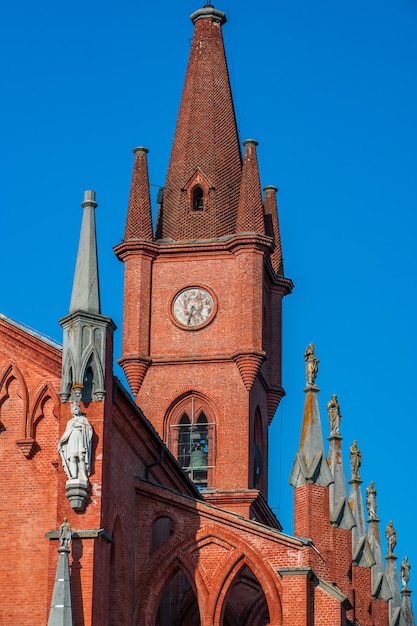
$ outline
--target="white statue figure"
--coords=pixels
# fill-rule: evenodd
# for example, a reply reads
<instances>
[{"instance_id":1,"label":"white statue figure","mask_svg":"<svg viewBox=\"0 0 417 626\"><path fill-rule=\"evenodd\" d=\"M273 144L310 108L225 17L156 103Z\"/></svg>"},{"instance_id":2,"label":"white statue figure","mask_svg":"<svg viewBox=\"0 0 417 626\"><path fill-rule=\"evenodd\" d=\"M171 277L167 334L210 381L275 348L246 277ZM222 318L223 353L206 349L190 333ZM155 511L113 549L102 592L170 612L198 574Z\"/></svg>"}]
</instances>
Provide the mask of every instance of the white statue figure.
<instances>
[{"instance_id":1,"label":"white statue figure","mask_svg":"<svg viewBox=\"0 0 417 626\"><path fill-rule=\"evenodd\" d=\"M90 473L91 451L91 444L93 431L92 427L86 417L82 415L79 403L73 402L71 405L72 418L68 420L65 431L62 436L58 444L58 451L61 456L63 468L69 479L79 479L86 482Z\"/></svg>"},{"instance_id":2,"label":"white statue figure","mask_svg":"<svg viewBox=\"0 0 417 626\"><path fill-rule=\"evenodd\" d=\"M353 479L358 479L360 478L359 474L359 470L361 465L362 454L359 449L357 445L357 440L354 440L350 448L350 455L351 477Z\"/></svg>"},{"instance_id":3,"label":"white statue figure","mask_svg":"<svg viewBox=\"0 0 417 626\"><path fill-rule=\"evenodd\" d=\"M377 519L376 510L376 498L377 492L374 485L374 481L371 481L369 485L366 489L366 506L368 514L370 519Z\"/></svg>"},{"instance_id":4,"label":"white statue figure","mask_svg":"<svg viewBox=\"0 0 417 626\"><path fill-rule=\"evenodd\" d=\"M59 534L60 548L69 549L69 545L72 537L72 530L67 518L65 518L59 530Z\"/></svg>"},{"instance_id":5,"label":"white statue figure","mask_svg":"<svg viewBox=\"0 0 417 626\"><path fill-rule=\"evenodd\" d=\"M387 539L388 545L388 553L389 555L393 553L395 547L397 542L397 535L395 530L393 526L393 522L391 521L390 520L386 528L385 535Z\"/></svg>"},{"instance_id":6,"label":"white statue figure","mask_svg":"<svg viewBox=\"0 0 417 626\"><path fill-rule=\"evenodd\" d=\"M306 377L307 387L311 386L315 387L315 381L318 371L318 367L319 361L316 357L314 351L314 344L309 344L305 351L304 357L306 362Z\"/></svg>"},{"instance_id":7,"label":"white statue figure","mask_svg":"<svg viewBox=\"0 0 417 626\"><path fill-rule=\"evenodd\" d=\"M400 577L403 590L404 589L408 588L408 584L410 577L410 569L411 567L407 556L405 556L401 564L400 569Z\"/></svg>"},{"instance_id":8,"label":"white statue figure","mask_svg":"<svg viewBox=\"0 0 417 626\"><path fill-rule=\"evenodd\" d=\"M327 405L328 414L329 418L330 426L330 435L338 434L340 430L340 422L342 418L340 411L339 403L336 394L333 394L330 400Z\"/></svg>"}]
</instances>

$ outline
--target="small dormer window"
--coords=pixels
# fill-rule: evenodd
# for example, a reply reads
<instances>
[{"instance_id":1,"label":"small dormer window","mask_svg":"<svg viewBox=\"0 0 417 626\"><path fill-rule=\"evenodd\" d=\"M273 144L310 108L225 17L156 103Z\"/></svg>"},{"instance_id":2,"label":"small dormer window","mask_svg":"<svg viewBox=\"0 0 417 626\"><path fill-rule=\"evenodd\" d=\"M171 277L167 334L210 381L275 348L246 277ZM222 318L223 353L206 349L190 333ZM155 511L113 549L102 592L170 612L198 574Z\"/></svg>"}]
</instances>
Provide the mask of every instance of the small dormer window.
<instances>
[{"instance_id":1,"label":"small dormer window","mask_svg":"<svg viewBox=\"0 0 417 626\"><path fill-rule=\"evenodd\" d=\"M195 211L203 211L204 209L204 194L203 189L199 186L198 186L193 190L192 199L192 209Z\"/></svg>"}]
</instances>

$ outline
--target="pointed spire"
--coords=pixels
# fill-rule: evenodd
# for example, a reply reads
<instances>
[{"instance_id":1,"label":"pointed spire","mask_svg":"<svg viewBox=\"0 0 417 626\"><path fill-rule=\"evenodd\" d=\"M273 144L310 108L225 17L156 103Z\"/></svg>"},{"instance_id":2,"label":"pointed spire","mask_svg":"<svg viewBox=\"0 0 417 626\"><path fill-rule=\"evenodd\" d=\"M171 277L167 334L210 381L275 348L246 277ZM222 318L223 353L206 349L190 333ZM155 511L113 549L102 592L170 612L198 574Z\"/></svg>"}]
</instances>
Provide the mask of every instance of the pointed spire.
<instances>
[{"instance_id":1,"label":"pointed spire","mask_svg":"<svg viewBox=\"0 0 417 626\"><path fill-rule=\"evenodd\" d=\"M349 503L351 509L356 523L352 530L352 558L355 565L363 567L372 567L375 563L375 559L371 549L367 538L364 507L361 488L362 481L359 474L361 463L362 455L357 445L357 441L355 439L350 448L350 464L351 476L349 482L350 486Z\"/></svg>"},{"instance_id":2,"label":"pointed spire","mask_svg":"<svg viewBox=\"0 0 417 626\"><path fill-rule=\"evenodd\" d=\"M70 306L70 313L77 311L83 311L91 313L100 313L100 301L98 271L96 235L95 216L95 209L98 205L95 201L95 191L89 190L84 192L84 200L81 205L84 209L78 252L71 299Z\"/></svg>"},{"instance_id":3,"label":"pointed spire","mask_svg":"<svg viewBox=\"0 0 417 626\"><path fill-rule=\"evenodd\" d=\"M136 239L152 240L153 235L152 230L152 219L149 180L148 173L147 156L148 150L144 147L138 147L133 150L135 156L133 170L125 232L124 237L125 241Z\"/></svg>"},{"instance_id":4,"label":"pointed spire","mask_svg":"<svg viewBox=\"0 0 417 626\"><path fill-rule=\"evenodd\" d=\"M367 538L373 552L375 563L372 567L372 594L375 599L381 599L387 601L391 599L392 595L387 581L384 572L382 552L379 529L379 519L376 514L376 496L377 494L373 480L366 490L366 506L369 518L367 521L369 525Z\"/></svg>"},{"instance_id":5,"label":"pointed spire","mask_svg":"<svg viewBox=\"0 0 417 626\"><path fill-rule=\"evenodd\" d=\"M319 361L315 356L314 345L310 343L305 352L307 385L305 389L306 397L299 448L293 466L289 483L295 487L308 483L312 483L323 486L327 486L334 481L325 456L323 439L317 395L319 390L315 383L315 379L317 375Z\"/></svg>"},{"instance_id":6,"label":"pointed spire","mask_svg":"<svg viewBox=\"0 0 417 626\"><path fill-rule=\"evenodd\" d=\"M275 248L271 254L271 263L275 273L279 276L284 276L284 268L282 254L280 231L279 227L278 210L276 195L278 191L278 188L274 186L267 186L263 189L264 193L264 202L265 224L265 234L274 239Z\"/></svg>"},{"instance_id":7,"label":"pointed spire","mask_svg":"<svg viewBox=\"0 0 417 626\"><path fill-rule=\"evenodd\" d=\"M386 573L385 573L390 589L392 596L389 603L390 616L392 621L394 621L395 615L400 612L401 607L400 592L398 578L397 566L396 563L397 557L394 553L394 549L397 541L397 536L391 520L387 525L385 533L388 545L388 549L386 557Z\"/></svg>"},{"instance_id":8,"label":"pointed spire","mask_svg":"<svg viewBox=\"0 0 417 626\"><path fill-rule=\"evenodd\" d=\"M411 597L412 590L408 586L409 581L410 577L410 571L411 567L407 556L405 556L401 564L400 571L401 587L402 585L401 594L402 595L401 604L402 612L405 618L407 626L415 626L415 623Z\"/></svg>"},{"instance_id":9,"label":"pointed spire","mask_svg":"<svg viewBox=\"0 0 417 626\"><path fill-rule=\"evenodd\" d=\"M258 142L252 139L249 139L243 142L244 148L244 156L237 217L236 228L236 232L255 232L260 234L264 234L265 230L261 191L256 149Z\"/></svg>"},{"instance_id":10,"label":"pointed spire","mask_svg":"<svg viewBox=\"0 0 417 626\"><path fill-rule=\"evenodd\" d=\"M95 218L94 211L97 205L94 191L89 190L84 193L83 206L84 210L69 314L60 321L64 333L60 398L63 403L69 401L72 395L74 400L92 401L93 400L102 401L106 393L106 387L111 384L111 368L113 348L113 332L116 327L111 319L101 314L99 287Z\"/></svg>"},{"instance_id":11,"label":"pointed spire","mask_svg":"<svg viewBox=\"0 0 417 626\"><path fill-rule=\"evenodd\" d=\"M69 547L71 539L71 528L66 518L60 528L59 532L60 546L58 550L58 561L53 592L48 622L48 626L74 626L74 621L73 617L69 565L69 555L70 551Z\"/></svg>"},{"instance_id":12,"label":"pointed spire","mask_svg":"<svg viewBox=\"0 0 417 626\"><path fill-rule=\"evenodd\" d=\"M330 507L330 520L332 524L341 528L352 529L355 525L355 521L351 510L348 503L346 484L345 479L341 446L340 423L342 417L340 411L339 403L335 393L327 404L330 426L330 434L329 439L330 443L328 464L334 479L334 483L330 485L329 489Z\"/></svg>"},{"instance_id":13,"label":"pointed spire","mask_svg":"<svg viewBox=\"0 0 417 626\"><path fill-rule=\"evenodd\" d=\"M225 14L209 4L191 15L195 28L167 176L162 205L160 209L157 228L158 238L165 239L181 240L214 238L234 233L241 175L241 156L222 35L222 26L226 21Z\"/></svg>"}]
</instances>

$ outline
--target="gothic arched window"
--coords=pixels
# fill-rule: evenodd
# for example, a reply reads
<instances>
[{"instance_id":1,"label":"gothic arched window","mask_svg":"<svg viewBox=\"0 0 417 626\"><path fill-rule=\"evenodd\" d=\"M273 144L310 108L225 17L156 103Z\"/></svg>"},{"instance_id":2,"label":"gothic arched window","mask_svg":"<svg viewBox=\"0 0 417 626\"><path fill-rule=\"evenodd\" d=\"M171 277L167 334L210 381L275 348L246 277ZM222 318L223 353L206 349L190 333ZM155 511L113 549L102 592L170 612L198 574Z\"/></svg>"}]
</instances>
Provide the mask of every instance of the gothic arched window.
<instances>
[{"instance_id":1,"label":"gothic arched window","mask_svg":"<svg viewBox=\"0 0 417 626\"><path fill-rule=\"evenodd\" d=\"M213 476L215 453L215 424L213 418L206 417L212 413L209 406L197 395L189 395L178 403L168 419L168 444L171 450L176 456L183 470L199 488L205 488L213 485Z\"/></svg>"}]
</instances>

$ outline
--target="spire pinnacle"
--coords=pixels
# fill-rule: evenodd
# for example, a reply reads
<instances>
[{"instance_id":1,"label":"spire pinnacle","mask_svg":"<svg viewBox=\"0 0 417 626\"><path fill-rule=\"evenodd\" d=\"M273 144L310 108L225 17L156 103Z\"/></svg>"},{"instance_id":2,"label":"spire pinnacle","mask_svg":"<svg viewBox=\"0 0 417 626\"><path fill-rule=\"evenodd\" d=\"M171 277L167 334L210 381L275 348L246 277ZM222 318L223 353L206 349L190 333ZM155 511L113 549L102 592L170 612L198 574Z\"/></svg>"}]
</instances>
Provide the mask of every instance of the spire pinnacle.
<instances>
[{"instance_id":1,"label":"spire pinnacle","mask_svg":"<svg viewBox=\"0 0 417 626\"><path fill-rule=\"evenodd\" d=\"M239 195L242 162L221 27L226 21L226 15L211 5L206 5L191 15L194 26L194 32L164 191L163 201L160 207L157 226L157 239L184 240L213 239L234 233Z\"/></svg>"},{"instance_id":2,"label":"spire pinnacle","mask_svg":"<svg viewBox=\"0 0 417 626\"><path fill-rule=\"evenodd\" d=\"M264 233L273 238L275 246L273 251L271 253L271 263L275 273L279 276L284 276L284 271L279 224L278 213L278 209L276 195L278 191L278 188L274 186L267 186L263 188L264 194L265 231Z\"/></svg>"},{"instance_id":3,"label":"spire pinnacle","mask_svg":"<svg viewBox=\"0 0 417 626\"><path fill-rule=\"evenodd\" d=\"M147 160L148 149L141 146L134 149L134 164L132 178L125 233L124 240L139 239L152 240L152 219L150 195Z\"/></svg>"},{"instance_id":4,"label":"spire pinnacle","mask_svg":"<svg viewBox=\"0 0 417 626\"><path fill-rule=\"evenodd\" d=\"M355 525L355 521L348 502L341 445L342 438L340 434L340 426L341 416L339 403L336 394L333 394L327 405L330 427L330 434L329 439L330 443L328 460L328 464L334 478L334 483L330 485L329 489L330 507L330 520L332 524L341 528L352 529Z\"/></svg>"},{"instance_id":5,"label":"spire pinnacle","mask_svg":"<svg viewBox=\"0 0 417 626\"><path fill-rule=\"evenodd\" d=\"M243 142L244 148L244 155L238 209L236 228L237 232L255 232L263 235L265 231L261 191L258 164L256 150L258 142L252 139L248 139Z\"/></svg>"},{"instance_id":6,"label":"spire pinnacle","mask_svg":"<svg viewBox=\"0 0 417 626\"><path fill-rule=\"evenodd\" d=\"M73 626L74 622L73 616L69 564L70 545L72 533L71 528L66 517L59 530L59 537L60 545L58 551L59 555L53 592L48 622L48 626Z\"/></svg>"},{"instance_id":7,"label":"spire pinnacle","mask_svg":"<svg viewBox=\"0 0 417 626\"><path fill-rule=\"evenodd\" d=\"M100 301L98 271L95 216L94 210L97 206L95 199L95 191L87 189L84 193L84 200L81 204L84 210L75 271L70 306L70 313L77 311L83 311L93 313L100 313Z\"/></svg>"},{"instance_id":8,"label":"spire pinnacle","mask_svg":"<svg viewBox=\"0 0 417 626\"><path fill-rule=\"evenodd\" d=\"M319 390L315 383L315 379L317 375L319 360L315 357L314 344L309 344L305 352L306 370L306 379L307 385L305 390L306 396L302 427L299 448L294 463L290 478L290 484L296 487L309 483L327 486L333 482L333 478L325 457L324 448L317 394Z\"/></svg>"}]
</instances>

